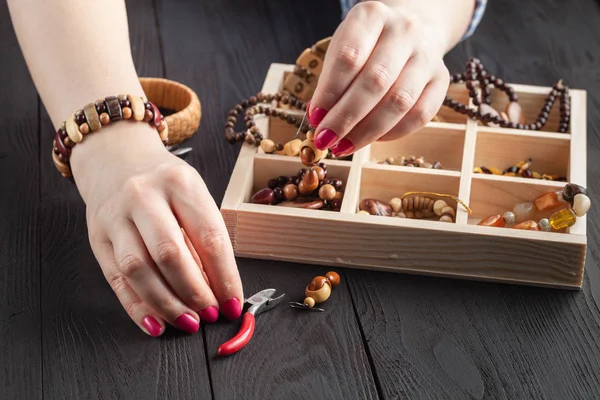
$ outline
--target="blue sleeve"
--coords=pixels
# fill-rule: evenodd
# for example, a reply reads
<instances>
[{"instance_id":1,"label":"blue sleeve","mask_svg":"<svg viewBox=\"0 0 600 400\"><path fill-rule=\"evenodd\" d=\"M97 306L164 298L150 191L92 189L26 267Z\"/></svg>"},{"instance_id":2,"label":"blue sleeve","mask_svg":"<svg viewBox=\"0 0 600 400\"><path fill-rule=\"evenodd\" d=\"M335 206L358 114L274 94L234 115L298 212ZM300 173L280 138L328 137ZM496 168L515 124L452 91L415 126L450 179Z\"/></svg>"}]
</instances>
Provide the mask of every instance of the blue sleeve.
<instances>
[{"instance_id":1,"label":"blue sleeve","mask_svg":"<svg viewBox=\"0 0 600 400\"><path fill-rule=\"evenodd\" d=\"M461 39L464 40L470 37L474 33L480 22L485 12L487 4L487 0L476 0L475 8L470 22L466 32ZM342 12L342 19L344 19L351 8L362 0L340 0Z\"/></svg>"}]
</instances>

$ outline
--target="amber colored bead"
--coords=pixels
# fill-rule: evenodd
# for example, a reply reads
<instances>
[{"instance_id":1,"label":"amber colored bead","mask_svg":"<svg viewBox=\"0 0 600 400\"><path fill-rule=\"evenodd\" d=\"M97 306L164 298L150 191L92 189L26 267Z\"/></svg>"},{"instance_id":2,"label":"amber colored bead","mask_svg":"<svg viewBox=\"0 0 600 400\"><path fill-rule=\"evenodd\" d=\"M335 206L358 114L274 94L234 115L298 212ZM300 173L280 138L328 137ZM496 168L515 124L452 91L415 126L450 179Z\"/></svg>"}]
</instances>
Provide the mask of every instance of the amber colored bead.
<instances>
[{"instance_id":1,"label":"amber colored bead","mask_svg":"<svg viewBox=\"0 0 600 400\"><path fill-rule=\"evenodd\" d=\"M101 122L103 126L104 125L108 124L110 122L110 118L108 114L107 113L103 113L99 115L100 121Z\"/></svg>"},{"instance_id":2,"label":"amber colored bead","mask_svg":"<svg viewBox=\"0 0 600 400\"><path fill-rule=\"evenodd\" d=\"M576 221L576 216L574 212L568 208L559 211L551 215L549 219L551 225L553 229L558 230L570 227L574 225Z\"/></svg>"},{"instance_id":3,"label":"amber colored bead","mask_svg":"<svg viewBox=\"0 0 600 400\"><path fill-rule=\"evenodd\" d=\"M326 178L326 172L322 167L318 166L314 166L313 168L317 173L318 177L320 181Z\"/></svg>"},{"instance_id":4,"label":"amber colored bead","mask_svg":"<svg viewBox=\"0 0 600 400\"><path fill-rule=\"evenodd\" d=\"M146 110L144 115L144 119L142 119L146 122L151 122L149 121L153 120L154 115L151 110Z\"/></svg>"},{"instance_id":5,"label":"amber colored bead","mask_svg":"<svg viewBox=\"0 0 600 400\"><path fill-rule=\"evenodd\" d=\"M165 131L163 130L167 128L167 123L163 120L162 120L157 128L158 131L160 132Z\"/></svg>"},{"instance_id":6,"label":"amber colored bead","mask_svg":"<svg viewBox=\"0 0 600 400\"><path fill-rule=\"evenodd\" d=\"M306 195L311 193L318 188L319 181L317 172L313 169L309 169L304 175L300 183L299 188L301 194Z\"/></svg>"},{"instance_id":7,"label":"amber colored bead","mask_svg":"<svg viewBox=\"0 0 600 400\"><path fill-rule=\"evenodd\" d=\"M127 120L131 118L132 116L132 111L130 107L123 107L122 111L123 117L123 119Z\"/></svg>"},{"instance_id":8,"label":"amber colored bead","mask_svg":"<svg viewBox=\"0 0 600 400\"><path fill-rule=\"evenodd\" d=\"M316 157L315 153L312 148L308 147L304 147L301 149L300 156L301 160L304 165L310 165L314 164Z\"/></svg>"},{"instance_id":9,"label":"amber colored bead","mask_svg":"<svg viewBox=\"0 0 600 400\"><path fill-rule=\"evenodd\" d=\"M513 229L528 230L534 230L538 231L540 230L539 226L536 221L531 220L527 220L527 221L522 222L513 226Z\"/></svg>"},{"instance_id":10,"label":"amber colored bead","mask_svg":"<svg viewBox=\"0 0 600 400\"><path fill-rule=\"evenodd\" d=\"M493 215L486 218L482 220L477 225L484 226L505 227L505 222L502 216L502 215L497 214L499 215Z\"/></svg>"},{"instance_id":11,"label":"amber colored bead","mask_svg":"<svg viewBox=\"0 0 600 400\"><path fill-rule=\"evenodd\" d=\"M536 198L534 201L537 211L543 211L559 207L562 203L559 199L557 192L548 192Z\"/></svg>"}]
</instances>

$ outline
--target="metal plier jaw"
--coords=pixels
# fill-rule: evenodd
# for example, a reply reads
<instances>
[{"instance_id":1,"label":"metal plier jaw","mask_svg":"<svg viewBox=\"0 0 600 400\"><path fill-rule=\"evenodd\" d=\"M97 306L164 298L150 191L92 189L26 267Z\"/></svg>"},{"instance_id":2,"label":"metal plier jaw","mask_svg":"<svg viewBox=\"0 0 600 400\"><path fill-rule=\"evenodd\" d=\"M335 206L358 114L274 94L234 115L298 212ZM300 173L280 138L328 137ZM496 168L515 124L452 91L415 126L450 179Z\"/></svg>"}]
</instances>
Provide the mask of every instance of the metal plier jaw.
<instances>
[{"instance_id":1,"label":"metal plier jaw","mask_svg":"<svg viewBox=\"0 0 600 400\"><path fill-rule=\"evenodd\" d=\"M248 344L253 335L255 328L255 317L259 314L272 308L281 303L286 294L283 294L275 298L272 297L277 289L265 289L246 299L245 304L250 306L244 314L242 320L241 326L237 334L231 339L220 346L218 352L218 356L227 356L239 351Z\"/></svg>"}]
</instances>

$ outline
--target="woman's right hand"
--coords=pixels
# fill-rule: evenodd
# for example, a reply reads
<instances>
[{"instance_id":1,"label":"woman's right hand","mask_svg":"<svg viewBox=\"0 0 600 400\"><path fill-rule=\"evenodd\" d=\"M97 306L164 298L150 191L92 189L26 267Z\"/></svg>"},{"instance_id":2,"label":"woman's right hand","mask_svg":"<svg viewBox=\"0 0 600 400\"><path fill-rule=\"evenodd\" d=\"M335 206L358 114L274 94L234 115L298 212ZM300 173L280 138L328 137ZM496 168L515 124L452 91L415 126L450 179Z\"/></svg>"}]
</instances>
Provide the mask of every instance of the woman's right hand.
<instances>
[{"instance_id":1,"label":"woman's right hand","mask_svg":"<svg viewBox=\"0 0 600 400\"><path fill-rule=\"evenodd\" d=\"M220 312L231 320L239 318L244 297L241 282L228 233L218 208L199 173L184 161L168 152L162 144L156 131L142 123L128 123L124 121L104 128L102 133L89 135L73 149L71 164L77 186L87 206L87 218L90 244L107 280L129 316L143 330L155 337L164 333L166 322L188 333L196 333L200 320L209 323L216 321Z\"/></svg>"}]
</instances>

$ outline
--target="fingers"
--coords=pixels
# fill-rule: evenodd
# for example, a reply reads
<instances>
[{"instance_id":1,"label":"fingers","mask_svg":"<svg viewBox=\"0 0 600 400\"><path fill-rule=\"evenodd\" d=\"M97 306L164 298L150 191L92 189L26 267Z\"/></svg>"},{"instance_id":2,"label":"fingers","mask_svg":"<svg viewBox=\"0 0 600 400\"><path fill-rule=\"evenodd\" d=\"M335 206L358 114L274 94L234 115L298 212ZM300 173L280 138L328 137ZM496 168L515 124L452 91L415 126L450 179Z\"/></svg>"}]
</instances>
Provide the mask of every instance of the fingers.
<instances>
[{"instance_id":1,"label":"fingers","mask_svg":"<svg viewBox=\"0 0 600 400\"><path fill-rule=\"evenodd\" d=\"M419 54L410 59L402 70L397 80L371 112L363 119L346 135L345 139L352 143L352 152L360 149L383 136L401 121L413 107L421 95L425 87L431 79L434 71L428 64L422 60ZM336 150L337 144L332 150L337 157Z\"/></svg>"},{"instance_id":2,"label":"fingers","mask_svg":"<svg viewBox=\"0 0 600 400\"><path fill-rule=\"evenodd\" d=\"M221 313L230 320L234 320L240 317L243 300L243 294L242 285L229 236L220 212L201 179L201 184L185 185L185 190L173 190L169 193L174 211L197 252L203 268L210 282L212 290L218 301Z\"/></svg>"},{"instance_id":3,"label":"fingers","mask_svg":"<svg viewBox=\"0 0 600 400\"><path fill-rule=\"evenodd\" d=\"M385 17L378 13L369 12L364 9L374 8L362 6L351 10L336 31L329 46L317 87L310 103L310 107L307 111L312 126L317 127L325 116L338 102L363 68L376 45L385 24ZM322 136L317 142L323 149L328 148ZM375 7L380 8L377 4Z\"/></svg>"},{"instance_id":4,"label":"fingers","mask_svg":"<svg viewBox=\"0 0 600 400\"><path fill-rule=\"evenodd\" d=\"M380 141L386 141L395 140L412 133L418 130L431 121L441 107L449 86L449 76L447 68L442 65L439 69L439 71L431 81L426 86L417 102L400 122L380 139Z\"/></svg>"},{"instance_id":5,"label":"fingers","mask_svg":"<svg viewBox=\"0 0 600 400\"><path fill-rule=\"evenodd\" d=\"M162 335L165 330L165 323L158 313L142 300L131 287L124 276L118 269L114 256L114 251L112 246L107 240L90 240L91 246L94 254L100 265L104 275L124 309L135 324L144 332L154 337Z\"/></svg>"},{"instance_id":6,"label":"fingers","mask_svg":"<svg viewBox=\"0 0 600 400\"><path fill-rule=\"evenodd\" d=\"M140 204L132 210L132 216L133 222L137 228L148 252L164 279L174 292L186 305L200 314L206 322L212 323L216 321L218 317L217 301L202 273L201 269L193 257L185 241L183 233L171 209L163 197L147 195L147 200L145 204Z\"/></svg>"},{"instance_id":7,"label":"fingers","mask_svg":"<svg viewBox=\"0 0 600 400\"><path fill-rule=\"evenodd\" d=\"M195 311L183 303L162 278L147 250L145 245L136 228L129 220L123 223L116 224L115 229L110 233L118 274L112 276L111 285L124 287L123 280L136 292L143 301L158 312L161 317L172 325L191 334L196 332L199 328L199 318Z\"/></svg>"}]
</instances>

